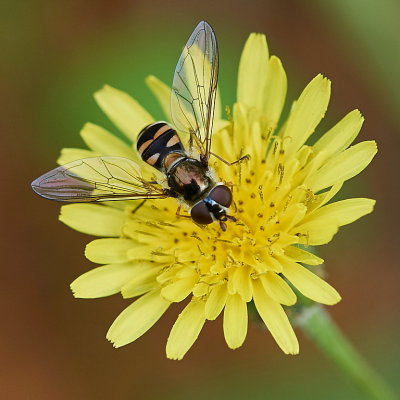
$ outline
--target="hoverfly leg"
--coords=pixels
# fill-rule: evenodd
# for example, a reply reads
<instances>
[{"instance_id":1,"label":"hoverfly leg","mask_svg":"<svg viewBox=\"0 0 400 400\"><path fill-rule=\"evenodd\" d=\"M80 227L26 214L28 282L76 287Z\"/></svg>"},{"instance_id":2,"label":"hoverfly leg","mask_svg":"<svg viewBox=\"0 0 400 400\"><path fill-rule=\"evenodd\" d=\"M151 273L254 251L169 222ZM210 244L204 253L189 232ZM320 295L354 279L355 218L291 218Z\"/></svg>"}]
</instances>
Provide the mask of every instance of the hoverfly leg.
<instances>
[{"instance_id":1,"label":"hoverfly leg","mask_svg":"<svg viewBox=\"0 0 400 400\"><path fill-rule=\"evenodd\" d=\"M231 166L235 164L240 163L245 160L249 160L251 155L247 154L241 157L237 160L233 162L230 162L224 159L216 154L212 152L209 153L224 163L229 166Z\"/></svg>"},{"instance_id":2,"label":"hoverfly leg","mask_svg":"<svg viewBox=\"0 0 400 400\"><path fill-rule=\"evenodd\" d=\"M227 228L225 223L221 220L219 220L219 225L220 223L221 230L225 232Z\"/></svg>"},{"instance_id":3,"label":"hoverfly leg","mask_svg":"<svg viewBox=\"0 0 400 400\"><path fill-rule=\"evenodd\" d=\"M236 222L237 220L234 216L228 215L226 215L226 218L233 222Z\"/></svg>"},{"instance_id":4,"label":"hoverfly leg","mask_svg":"<svg viewBox=\"0 0 400 400\"><path fill-rule=\"evenodd\" d=\"M131 212L131 214L134 214L145 204L146 200L146 199L144 200L137 205Z\"/></svg>"},{"instance_id":5,"label":"hoverfly leg","mask_svg":"<svg viewBox=\"0 0 400 400\"><path fill-rule=\"evenodd\" d=\"M241 157L237 160L230 164L232 165L237 163L241 163L241 162L246 160L246 161L250 160L250 154L247 154Z\"/></svg>"},{"instance_id":6,"label":"hoverfly leg","mask_svg":"<svg viewBox=\"0 0 400 400\"><path fill-rule=\"evenodd\" d=\"M201 155L200 156L200 161L205 169L208 170L209 168L208 162L209 158L209 156Z\"/></svg>"}]
</instances>

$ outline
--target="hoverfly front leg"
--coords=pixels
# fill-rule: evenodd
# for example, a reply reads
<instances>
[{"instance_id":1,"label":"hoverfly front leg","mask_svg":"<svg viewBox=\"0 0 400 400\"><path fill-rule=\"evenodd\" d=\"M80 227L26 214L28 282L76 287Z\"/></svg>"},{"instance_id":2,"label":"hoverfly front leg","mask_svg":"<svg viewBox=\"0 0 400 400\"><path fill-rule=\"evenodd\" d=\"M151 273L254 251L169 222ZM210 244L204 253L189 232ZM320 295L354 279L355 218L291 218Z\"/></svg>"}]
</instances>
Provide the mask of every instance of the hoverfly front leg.
<instances>
[{"instance_id":1,"label":"hoverfly front leg","mask_svg":"<svg viewBox=\"0 0 400 400\"><path fill-rule=\"evenodd\" d=\"M231 222L236 222L237 220L236 218L230 215L226 214L225 213L224 217L219 219L218 221L221 229L225 232L227 228L227 226L225 222L228 220L233 221Z\"/></svg>"},{"instance_id":2,"label":"hoverfly front leg","mask_svg":"<svg viewBox=\"0 0 400 400\"><path fill-rule=\"evenodd\" d=\"M212 152L209 153L224 163L229 166L231 166L235 164L240 163L245 160L249 160L251 155L247 154L241 157L237 160L233 162L230 162L224 159L216 154Z\"/></svg>"},{"instance_id":3,"label":"hoverfly front leg","mask_svg":"<svg viewBox=\"0 0 400 400\"><path fill-rule=\"evenodd\" d=\"M221 220L219 220L220 227L223 232L225 232L227 228L226 223Z\"/></svg>"}]
</instances>

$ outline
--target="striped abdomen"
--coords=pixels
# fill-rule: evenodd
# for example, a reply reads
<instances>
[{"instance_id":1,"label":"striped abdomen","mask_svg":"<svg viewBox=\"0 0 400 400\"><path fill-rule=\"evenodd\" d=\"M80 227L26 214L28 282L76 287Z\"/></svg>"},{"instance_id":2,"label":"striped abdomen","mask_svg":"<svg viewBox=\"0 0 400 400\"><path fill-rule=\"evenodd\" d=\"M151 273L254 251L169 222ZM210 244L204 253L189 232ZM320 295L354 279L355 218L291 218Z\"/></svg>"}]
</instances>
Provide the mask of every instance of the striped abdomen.
<instances>
[{"instance_id":1,"label":"striped abdomen","mask_svg":"<svg viewBox=\"0 0 400 400\"><path fill-rule=\"evenodd\" d=\"M146 127L139 133L137 141L137 149L143 160L152 166L163 172L165 167L164 162L166 156L171 152L184 154L184 149L177 132L173 129L165 122L156 122Z\"/></svg>"}]
</instances>

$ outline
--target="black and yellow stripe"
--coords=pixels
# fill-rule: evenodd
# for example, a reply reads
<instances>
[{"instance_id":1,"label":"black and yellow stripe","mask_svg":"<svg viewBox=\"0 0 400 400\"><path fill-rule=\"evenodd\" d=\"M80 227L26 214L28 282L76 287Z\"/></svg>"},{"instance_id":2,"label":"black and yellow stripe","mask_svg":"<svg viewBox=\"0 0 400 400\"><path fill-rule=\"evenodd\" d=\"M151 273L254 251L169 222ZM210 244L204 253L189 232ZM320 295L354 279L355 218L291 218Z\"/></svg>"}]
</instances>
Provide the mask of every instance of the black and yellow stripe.
<instances>
[{"instance_id":1,"label":"black and yellow stripe","mask_svg":"<svg viewBox=\"0 0 400 400\"><path fill-rule=\"evenodd\" d=\"M163 162L168 153L175 152L180 152L184 153L184 149L177 132L173 129L165 122L156 122L146 127L139 133L137 141L137 150L144 161L161 171L163 171Z\"/></svg>"}]
</instances>

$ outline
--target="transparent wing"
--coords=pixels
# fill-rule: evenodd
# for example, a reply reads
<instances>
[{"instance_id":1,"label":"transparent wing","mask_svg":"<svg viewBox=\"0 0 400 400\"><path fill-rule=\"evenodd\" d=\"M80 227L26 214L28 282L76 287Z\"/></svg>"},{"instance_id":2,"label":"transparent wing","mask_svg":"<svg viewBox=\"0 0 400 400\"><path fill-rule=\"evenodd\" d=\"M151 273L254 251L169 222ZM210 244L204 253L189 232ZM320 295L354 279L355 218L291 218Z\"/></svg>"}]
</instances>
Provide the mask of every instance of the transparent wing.
<instances>
[{"instance_id":1,"label":"transparent wing","mask_svg":"<svg viewBox=\"0 0 400 400\"><path fill-rule=\"evenodd\" d=\"M162 188L159 184L145 181L142 177L139 166L129 159L118 157L96 157L74 161L54 169L38 178L31 184L34 191L38 194L48 199L69 202L89 202L119 200L159 198L165 198L169 196L166 190Z\"/></svg>"},{"instance_id":2,"label":"transparent wing","mask_svg":"<svg viewBox=\"0 0 400 400\"><path fill-rule=\"evenodd\" d=\"M174 76L171 94L171 113L173 121L179 131L190 133L189 146L196 146L203 159L208 160L211 147L211 140L217 85L219 60L217 42L215 35L210 25L206 21L201 21L191 35L178 61Z\"/></svg>"}]
</instances>

